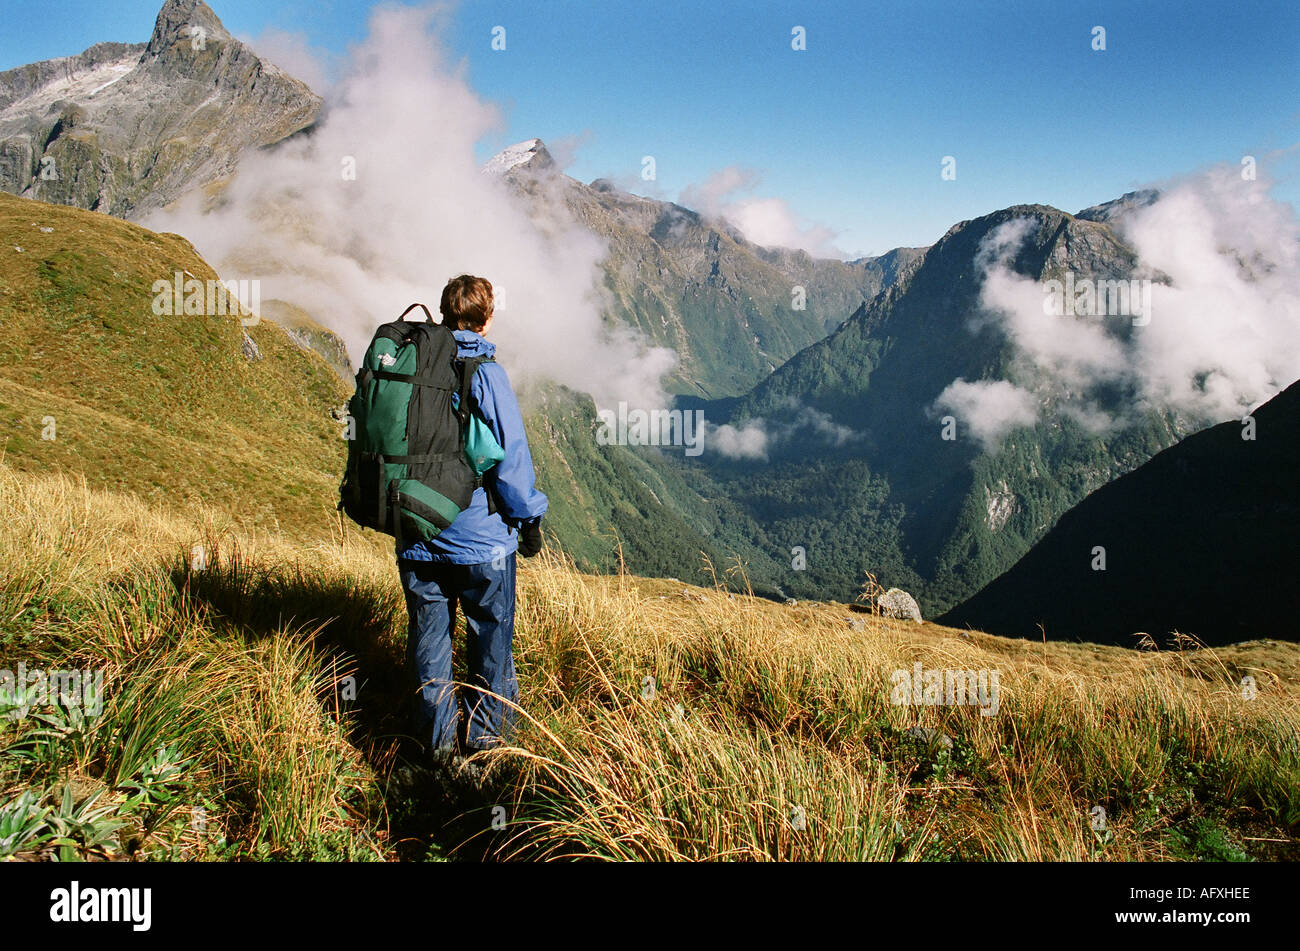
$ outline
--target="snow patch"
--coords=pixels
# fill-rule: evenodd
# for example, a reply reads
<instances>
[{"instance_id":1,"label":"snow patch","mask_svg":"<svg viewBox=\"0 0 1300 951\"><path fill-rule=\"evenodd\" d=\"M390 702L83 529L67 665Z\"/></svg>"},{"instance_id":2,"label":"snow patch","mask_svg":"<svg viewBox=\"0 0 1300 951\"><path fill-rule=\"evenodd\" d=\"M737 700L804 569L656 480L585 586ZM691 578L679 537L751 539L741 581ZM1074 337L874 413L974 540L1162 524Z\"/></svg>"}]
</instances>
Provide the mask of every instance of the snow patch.
<instances>
[{"instance_id":1,"label":"snow patch","mask_svg":"<svg viewBox=\"0 0 1300 951\"><path fill-rule=\"evenodd\" d=\"M526 164L538 155L543 146L540 139L533 138L508 147L500 152L483 165L482 172L491 175L502 175L510 169Z\"/></svg>"}]
</instances>

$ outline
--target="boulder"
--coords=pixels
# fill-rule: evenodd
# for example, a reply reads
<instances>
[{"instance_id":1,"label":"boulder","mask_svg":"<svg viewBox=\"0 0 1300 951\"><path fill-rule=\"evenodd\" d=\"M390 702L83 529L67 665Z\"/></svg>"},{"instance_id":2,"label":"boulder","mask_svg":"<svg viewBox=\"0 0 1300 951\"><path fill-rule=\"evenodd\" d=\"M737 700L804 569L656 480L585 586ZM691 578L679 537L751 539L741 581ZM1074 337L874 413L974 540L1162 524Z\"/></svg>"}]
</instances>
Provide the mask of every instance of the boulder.
<instances>
[{"instance_id":1,"label":"boulder","mask_svg":"<svg viewBox=\"0 0 1300 951\"><path fill-rule=\"evenodd\" d=\"M918 603L909 593L897 588L892 588L878 597L877 604L883 617L920 622L923 620Z\"/></svg>"}]
</instances>

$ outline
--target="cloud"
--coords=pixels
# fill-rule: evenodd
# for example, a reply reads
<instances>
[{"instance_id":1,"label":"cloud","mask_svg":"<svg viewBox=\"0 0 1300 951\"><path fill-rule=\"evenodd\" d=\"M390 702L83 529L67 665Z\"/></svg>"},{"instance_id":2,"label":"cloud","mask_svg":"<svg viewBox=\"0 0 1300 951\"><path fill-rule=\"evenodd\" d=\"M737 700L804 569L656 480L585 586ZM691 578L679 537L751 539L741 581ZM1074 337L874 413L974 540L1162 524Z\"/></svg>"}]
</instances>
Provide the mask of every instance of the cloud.
<instances>
[{"instance_id":1,"label":"cloud","mask_svg":"<svg viewBox=\"0 0 1300 951\"><path fill-rule=\"evenodd\" d=\"M310 47L303 35L268 26L258 37L241 36L237 38L256 52L259 57L272 63L288 74L305 83L319 95L323 95L333 86L342 65L334 55L324 50Z\"/></svg>"},{"instance_id":2,"label":"cloud","mask_svg":"<svg viewBox=\"0 0 1300 951\"><path fill-rule=\"evenodd\" d=\"M185 234L225 279L260 279L262 300L281 299L301 307L340 336L356 362L378 324L394 319L412 301L425 301L434 313L445 280L464 271L492 280L500 299L492 334L500 359L517 382L544 377L593 394L599 404L663 405L660 378L676 361L673 351L648 347L631 328L606 327L601 315L607 304L600 265L607 251L603 242L576 222L557 201L531 208L497 178L479 173L474 145L503 126L499 111L474 93L437 41L439 11L382 6L371 15L369 37L349 53L339 80L327 90L324 117L312 134L287 141L274 149L246 153L215 209L204 209L201 194L146 219L145 226Z\"/></svg>"},{"instance_id":3,"label":"cloud","mask_svg":"<svg viewBox=\"0 0 1300 951\"><path fill-rule=\"evenodd\" d=\"M862 437L860 433L847 426L836 423L829 414L810 407L798 407L794 428L807 430L822 440L838 447L850 441Z\"/></svg>"},{"instance_id":4,"label":"cloud","mask_svg":"<svg viewBox=\"0 0 1300 951\"><path fill-rule=\"evenodd\" d=\"M1300 377L1300 226L1291 207L1270 197L1267 180L1245 181L1236 166L1219 167L1164 186L1156 202L1121 216L1113 225L1138 255L1132 278L1149 282L1150 311L1141 318L1050 316L1044 312L1045 284L1012 271L1008 262L1033 225L1027 218L1007 223L987 237L976 261L983 270L982 321L993 321L1016 347L1015 380L1039 393L1057 395L1061 411L1095 432L1129 424L1151 409L1174 410L1203 426L1240 417ZM961 380L943 392L954 412L965 411L972 426L995 433L1000 420L1017 418L1019 403L1008 391L975 393ZM1102 393L1130 393L1127 404L1117 406Z\"/></svg>"},{"instance_id":5,"label":"cloud","mask_svg":"<svg viewBox=\"0 0 1300 951\"><path fill-rule=\"evenodd\" d=\"M1169 190L1160 200L1121 221L1121 231L1138 252L1142 263L1170 276L1169 285L1154 285L1151 324L1143 328L1131 355L1131 372L1140 380L1145 398L1153 405L1169 405L1214 422L1234 418L1300 378L1300 224L1290 206L1269 198L1267 181L1242 181L1239 168L1225 166Z\"/></svg>"},{"instance_id":6,"label":"cloud","mask_svg":"<svg viewBox=\"0 0 1300 951\"><path fill-rule=\"evenodd\" d=\"M976 318L976 322L990 318L1001 323L1003 331L1016 344L1019 354L1043 375L1071 390L1079 390L1097 383L1112 381L1122 374L1127 362L1122 341L1110 332L1104 322L1085 318L1049 317L1044 310L1045 291L1043 283L1023 276L1011 270L1008 262L1021 245L1035 223L1030 219L1016 219L1000 226L988 235L977 252L976 265L984 271L980 302L988 312Z\"/></svg>"},{"instance_id":7,"label":"cloud","mask_svg":"<svg viewBox=\"0 0 1300 951\"><path fill-rule=\"evenodd\" d=\"M546 147L552 158L558 171L564 171L571 167L577 159L579 153L593 138L592 130L586 130L575 135L563 136L546 142Z\"/></svg>"},{"instance_id":8,"label":"cloud","mask_svg":"<svg viewBox=\"0 0 1300 951\"><path fill-rule=\"evenodd\" d=\"M702 183L688 186L681 191L678 202L708 217L723 219L733 225L750 241L761 246L803 249L816 256L844 258L846 254L834 245L836 233L826 226L806 222L798 216L784 200L777 198L738 197L737 193L750 191L759 184L761 177L758 172L739 166L729 166L713 174Z\"/></svg>"},{"instance_id":9,"label":"cloud","mask_svg":"<svg viewBox=\"0 0 1300 951\"><path fill-rule=\"evenodd\" d=\"M1004 380L983 380L971 382L958 378L946 387L935 401L936 408L950 411L955 418L969 429L972 436L988 451L995 451L1005 435L1014 428L1033 425L1038 417L1038 402L1033 393Z\"/></svg>"},{"instance_id":10,"label":"cloud","mask_svg":"<svg viewBox=\"0 0 1300 951\"><path fill-rule=\"evenodd\" d=\"M727 424L709 427L707 431L707 446L730 458L745 458L766 460L768 453L768 436L763 427L763 419L746 421L740 428Z\"/></svg>"},{"instance_id":11,"label":"cloud","mask_svg":"<svg viewBox=\"0 0 1300 951\"><path fill-rule=\"evenodd\" d=\"M782 402L781 408L785 411L779 420L765 417L755 417L745 421L739 426L727 424L707 428L707 445L727 457L767 460L770 451L778 445L788 441L797 434L806 439L810 437L824 443L839 447L850 441L861 438L862 434L846 426L836 423L829 414L803 404L791 397Z\"/></svg>"}]
</instances>

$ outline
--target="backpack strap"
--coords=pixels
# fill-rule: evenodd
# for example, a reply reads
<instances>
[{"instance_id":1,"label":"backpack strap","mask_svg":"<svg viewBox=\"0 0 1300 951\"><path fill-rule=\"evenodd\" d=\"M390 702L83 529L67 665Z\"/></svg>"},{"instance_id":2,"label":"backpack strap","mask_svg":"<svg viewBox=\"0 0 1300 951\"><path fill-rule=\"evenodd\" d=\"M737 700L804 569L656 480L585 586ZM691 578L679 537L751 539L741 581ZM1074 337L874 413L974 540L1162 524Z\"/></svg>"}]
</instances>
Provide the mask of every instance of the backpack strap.
<instances>
[{"instance_id":1,"label":"backpack strap","mask_svg":"<svg viewBox=\"0 0 1300 951\"><path fill-rule=\"evenodd\" d=\"M456 363L461 376L458 398L457 414L461 422L463 444L469 421L469 415L477 405L472 395L472 382L480 365L486 362L494 362L492 357L482 356L464 359L457 358ZM499 510L495 490L484 482L482 476L475 475L474 488L484 488L487 499L488 514L494 514Z\"/></svg>"},{"instance_id":2,"label":"backpack strap","mask_svg":"<svg viewBox=\"0 0 1300 951\"><path fill-rule=\"evenodd\" d=\"M405 374L382 370L369 370L368 373L371 378L389 380L430 387L435 389L450 390L450 388L441 385L438 381L431 377L414 374Z\"/></svg>"},{"instance_id":3,"label":"backpack strap","mask_svg":"<svg viewBox=\"0 0 1300 951\"><path fill-rule=\"evenodd\" d=\"M490 357L474 357L465 359L457 358L456 363L461 378L458 396L457 414L460 419L462 430L462 441L464 436L463 432L469 421L469 414L473 408L472 381L481 363L492 361Z\"/></svg>"},{"instance_id":4,"label":"backpack strap","mask_svg":"<svg viewBox=\"0 0 1300 951\"><path fill-rule=\"evenodd\" d=\"M383 457L386 463L413 465L438 460L449 460L461 457L462 452L458 451L443 453L430 453L414 455L387 455Z\"/></svg>"}]
</instances>

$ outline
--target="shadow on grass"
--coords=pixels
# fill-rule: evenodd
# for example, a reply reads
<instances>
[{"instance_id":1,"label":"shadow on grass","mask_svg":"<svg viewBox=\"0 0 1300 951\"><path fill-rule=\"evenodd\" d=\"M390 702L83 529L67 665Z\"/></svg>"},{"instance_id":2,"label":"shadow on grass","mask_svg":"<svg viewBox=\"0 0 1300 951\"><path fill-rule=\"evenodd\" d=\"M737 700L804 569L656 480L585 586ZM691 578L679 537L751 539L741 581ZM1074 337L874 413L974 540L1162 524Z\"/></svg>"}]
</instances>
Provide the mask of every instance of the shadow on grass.
<instances>
[{"instance_id":1,"label":"shadow on grass","mask_svg":"<svg viewBox=\"0 0 1300 951\"><path fill-rule=\"evenodd\" d=\"M372 807L366 821L387 828L393 849L401 860L490 860L501 840L493 824L500 824L501 809L497 805L511 802L516 784L506 763L499 764L481 785L469 781L466 776L431 768L423 744L410 733L415 692L404 660L407 616L399 585L366 582L358 578L316 575L300 565L262 568L237 552L195 571L183 560L166 566L178 595L200 609L213 629L250 642L289 631L300 631L319 650L323 709L337 711L348 725L348 740L359 750L374 773L383 808ZM457 679L464 681L463 618L456 637Z\"/></svg>"}]
</instances>

